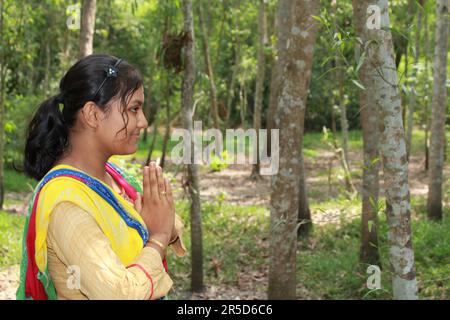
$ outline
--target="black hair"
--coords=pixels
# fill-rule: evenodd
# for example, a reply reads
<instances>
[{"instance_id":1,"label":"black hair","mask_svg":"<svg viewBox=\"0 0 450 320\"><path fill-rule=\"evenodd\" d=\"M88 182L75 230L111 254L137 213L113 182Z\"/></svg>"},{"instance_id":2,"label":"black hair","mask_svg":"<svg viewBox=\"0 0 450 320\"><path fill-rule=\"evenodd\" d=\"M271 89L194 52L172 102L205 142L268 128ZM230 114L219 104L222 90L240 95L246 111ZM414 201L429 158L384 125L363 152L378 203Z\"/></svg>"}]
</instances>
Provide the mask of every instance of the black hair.
<instances>
[{"instance_id":1,"label":"black hair","mask_svg":"<svg viewBox=\"0 0 450 320\"><path fill-rule=\"evenodd\" d=\"M119 132L125 129L128 123L128 116L125 108L134 92L143 85L142 77L138 71L123 59L117 67L118 72L117 77L108 78L96 95L96 92L106 77L106 68L115 64L119 58L104 54L92 54L78 61L65 73L59 84L60 93L42 102L33 117L27 129L24 156L24 170L27 175L39 181L44 177L69 146L69 130L74 126L79 110L89 101L96 103L103 111L107 112L112 102L119 98L123 107L122 114L125 125Z\"/></svg>"}]
</instances>

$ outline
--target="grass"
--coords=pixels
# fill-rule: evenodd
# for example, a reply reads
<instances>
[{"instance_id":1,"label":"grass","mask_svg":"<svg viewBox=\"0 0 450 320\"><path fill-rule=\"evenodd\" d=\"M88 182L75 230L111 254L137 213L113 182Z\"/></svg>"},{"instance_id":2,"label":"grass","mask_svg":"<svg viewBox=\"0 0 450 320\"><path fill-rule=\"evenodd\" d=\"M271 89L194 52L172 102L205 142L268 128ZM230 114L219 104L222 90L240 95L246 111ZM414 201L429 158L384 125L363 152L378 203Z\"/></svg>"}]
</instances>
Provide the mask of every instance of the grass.
<instances>
[{"instance_id":1,"label":"grass","mask_svg":"<svg viewBox=\"0 0 450 320\"><path fill-rule=\"evenodd\" d=\"M206 202L202 203L203 256L204 266L204 273L208 283L212 284L229 283L234 283L239 271L247 267L254 269L263 266L265 262L264 243L268 238L268 229L269 213L267 208L255 206L239 206L223 204L220 200L214 203ZM188 290L189 284L190 261L188 257L179 258L174 256L170 258L174 280L182 290ZM186 229L183 235L183 240L190 253L189 205L187 201L182 201L177 204L177 211L184 220ZM217 276L213 265L212 260L216 261L220 266Z\"/></svg>"},{"instance_id":2,"label":"grass","mask_svg":"<svg viewBox=\"0 0 450 320\"><path fill-rule=\"evenodd\" d=\"M23 174L11 169L5 169L4 174L4 185L5 189L9 192L30 192L33 190L37 183L36 181L27 177Z\"/></svg>"},{"instance_id":3,"label":"grass","mask_svg":"<svg viewBox=\"0 0 450 320\"><path fill-rule=\"evenodd\" d=\"M23 231L24 226L25 222L25 217L20 215L12 214L2 211L0 211L0 269L9 266L20 263L21 250Z\"/></svg>"}]
</instances>

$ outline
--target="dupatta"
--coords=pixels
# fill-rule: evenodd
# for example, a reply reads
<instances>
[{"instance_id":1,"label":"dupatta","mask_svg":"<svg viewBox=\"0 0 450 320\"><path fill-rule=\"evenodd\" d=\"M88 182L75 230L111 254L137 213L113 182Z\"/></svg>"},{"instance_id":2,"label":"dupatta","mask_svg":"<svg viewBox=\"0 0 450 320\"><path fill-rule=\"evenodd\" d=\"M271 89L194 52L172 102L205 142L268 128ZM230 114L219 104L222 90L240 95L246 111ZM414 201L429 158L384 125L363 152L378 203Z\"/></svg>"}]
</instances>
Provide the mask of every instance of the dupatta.
<instances>
[{"instance_id":1,"label":"dupatta","mask_svg":"<svg viewBox=\"0 0 450 320\"><path fill-rule=\"evenodd\" d=\"M60 202L69 201L85 210L94 218L110 241L113 250L124 265L128 266L133 262L147 242L149 238L148 230L140 214L134 209L134 205L126 200L108 185L69 165L58 165L51 169L37 185L33 193L29 206L24 230L22 246L22 257L20 269L20 281L16 296L18 300L32 299L37 300L52 300L57 299L57 294L47 267L47 252L46 239L51 212ZM137 192L142 193L142 188L136 180L112 162L107 162L105 166L106 170L133 201L137 198ZM168 271L166 259L162 260L166 271Z\"/></svg>"}]
</instances>

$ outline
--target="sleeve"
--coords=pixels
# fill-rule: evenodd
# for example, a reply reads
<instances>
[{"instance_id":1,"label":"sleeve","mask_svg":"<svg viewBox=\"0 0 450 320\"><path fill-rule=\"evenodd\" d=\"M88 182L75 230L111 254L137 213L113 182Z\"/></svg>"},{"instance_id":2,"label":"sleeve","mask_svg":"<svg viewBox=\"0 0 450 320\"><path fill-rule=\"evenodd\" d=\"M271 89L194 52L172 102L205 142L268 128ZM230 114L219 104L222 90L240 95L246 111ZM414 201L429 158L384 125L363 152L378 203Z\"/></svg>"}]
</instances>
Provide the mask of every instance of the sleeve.
<instances>
[{"instance_id":1,"label":"sleeve","mask_svg":"<svg viewBox=\"0 0 450 320\"><path fill-rule=\"evenodd\" d=\"M186 249L182 239L182 235L184 230L184 225L181 219L177 214L175 217L175 233L177 237L175 241L170 245L175 253L178 257L184 257L186 253Z\"/></svg>"},{"instance_id":2,"label":"sleeve","mask_svg":"<svg viewBox=\"0 0 450 320\"><path fill-rule=\"evenodd\" d=\"M173 283L170 277L165 271L160 255L156 249L149 247L145 247L133 263L128 266L123 265L112 249L110 242L93 217L88 213L76 205L69 202L62 202L56 206L50 217L48 236L59 259L67 266L77 266L79 271L81 292L89 299L130 299L141 300L156 299L166 295L171 288Z\"/></svg>"}]
</instances>

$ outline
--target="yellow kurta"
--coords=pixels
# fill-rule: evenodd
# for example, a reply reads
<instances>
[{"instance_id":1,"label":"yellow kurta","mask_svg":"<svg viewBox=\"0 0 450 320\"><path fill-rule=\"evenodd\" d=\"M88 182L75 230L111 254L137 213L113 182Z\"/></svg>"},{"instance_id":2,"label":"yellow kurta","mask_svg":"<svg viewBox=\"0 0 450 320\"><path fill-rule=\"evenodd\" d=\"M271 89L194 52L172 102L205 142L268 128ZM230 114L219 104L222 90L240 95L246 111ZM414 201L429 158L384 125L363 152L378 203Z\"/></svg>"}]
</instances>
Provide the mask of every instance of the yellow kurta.
<instances>
[{"instance_id":1,"label":"yellow kurta","mask_svg":"<svg viewBox=\"0 0 450 320\"><path fill-rule=\"evenodd\" d=\"M152 284L142 270L137 267L126 268L121 262L113 251L109 240L102 231L94 219L84 210L69 202L63 202L56 206L51 215L47 237L48 259L48 268L57 292L58 299L149 299L152 291ZM174 283L164 269L160 255L156 249L149 247L145 247L133 263L142 266L152 278L153 286L153 292L152 299L156 299L166 295Z\"/></svg>"},{"instance_id":2,"label":"yellow kurta","mask_svg":"<svg viewBox=\"0 0 450 320\"><path fill-rule=\"evenodd\" d=\"M60 177L52 179L44 188L38 203L36 224L39 231L36 240L36 259L38 267L42 271L46 265L56 290L58 299L156 299L166 295L174 283L164 269L160 255L156 249L149 247L142 247L142 241L136 230L126 227L125 223L107 202L89 189L85 184L71 178ZM142 218L134 209L134 205L122 196L117 189L102 184L112 192L129 214L142 223ZM181 239L182 224L177 218L176 229L181 238L173 245L176 255L185 255L185 249ZM60 165L52 169L63 168L77 169L67 165Z\"/></svg>"}]
</instances>

